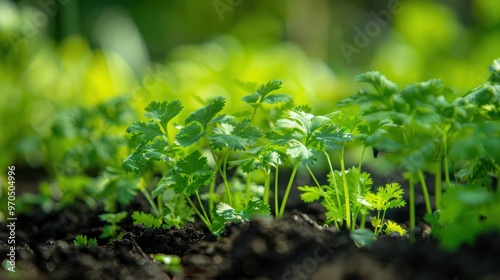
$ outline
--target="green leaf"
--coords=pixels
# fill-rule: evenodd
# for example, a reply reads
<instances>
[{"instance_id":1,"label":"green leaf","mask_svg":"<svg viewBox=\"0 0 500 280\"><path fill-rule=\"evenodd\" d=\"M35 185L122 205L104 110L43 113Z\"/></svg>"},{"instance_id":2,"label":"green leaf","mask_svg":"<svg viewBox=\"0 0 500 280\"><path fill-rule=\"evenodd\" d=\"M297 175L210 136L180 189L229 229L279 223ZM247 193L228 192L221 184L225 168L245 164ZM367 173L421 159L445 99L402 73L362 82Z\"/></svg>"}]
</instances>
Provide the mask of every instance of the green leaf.
<instances>
[{"instance_id":1,"label":"green leaf","mask_svg":"<svg viewBox=\"0 0 500 280\"><path fill-rule=\"evenodd\" d=\"M377 92L382 95L387 97L395 94L398 90L398 86L394 83L386 78L384 75L377 71L370 71L372 72L367 72L363 74L357 75L355 78L357 82L362 82L370 84Z\"/></svg>"},{"instance_id":2,"label":"green leaf","mask_svg":"<svg viewBox=\"0 0 500 280\"><path fill-rule=\"evenodd\" d=\"M391 183L386 185L383 187L378 187L376 194L370 193L366 194L366 199L376 210L383 211L394 208L399 208L404 206L407 204L403 198L403 194L404 192L399 184L400 183Z\"/></svg>"},{"instance_id":3,"label":"green leaf","mask_svg":"<svg viewBox=\"0 0 500 280\"><path fill-rule=\"evenodd\" d=\"M396 232L400 234L400 236L405 236L406 234L406 230L404 229L398 224L390 220L389 219L386 223L385 233L388 235L394 232Z\"/></svg>"},{"instance_id":4,"label":"green leaf","mask_svg":"<svg viewBox=\"0 0 500 280\"><path fill-rule=\"evenodd\" d=\"M152 161L156 161L171 162L172 158L168 154L168 142L162 139L158 139L150 144L140 145L135 149L133 153L126 158L122 163L121 167L124 171L129 172L133 172L137 174L137 175L141 175L151 163Z\"/></svg>"},{"instance_id":5,"label":"green leaf","mask_svg":"<svg viewBox=\"0 0 500 280\"><path fill-rule=\"evenodd\" d=\"M164 135L160 128L156 122L151 121L146 123L142 122L136 122L127 128L126 133L133 133L131 140L132 144L138 145L142 145L146 144L151 141L155 138Z\"/></svg>"},{"instance_id":6,"label":"green leaf","mask_svg":"<svg viewBox=\"0 0 500 280\"><path fill-rule=\"evenodd\" d=\"M143 150L144 146L139 146L136 150L123 161L121 167L125 172L132 172L138 174L136 175L141 175L147 167L149 165L149 161L145 160L143 156Z\"/></svg>"},{"instance_id":7,"label":"green leaf","mask_svg":"<svg viewBox=\"0 0 500 280\"><path fill-rule=\"evenodd\" d=\"M153 227L157 228L161 227L162 222L161 221L161 220L157 218L153 215L149 213L140 212L138 211L134 211L132 215L133 223L133 225L145 224L146 228L153 228Z\"/></svg>"},{"instance_id":8,"label":"green leaf","mask_svg":"<svg viewBox=\"0 0 500 280\"><path fill-rule=\"evenodd\" d=\"M286 149L286 153L294 159L299 158L306 160L312 158L314 155L314 151L306 146L302 143L298 141L294 140L293 140L288 143L288 147Z\"/></svg>"},{"instance_id":9,"label":"green leaf","mask_svg":"<svg viewBox=\"0 0 500 280\"><path fill-rule=\"evenodd\" d=\"M243 172L248 173L260 169L265 170L269 166L276 167L282 164L282 159L286 158L286 155L277 151L276 147L271 146L265 147L260 146L253 149L248 150L246 154L251 155L251 157L246 158L239 160L231 161L230 165L234 167L241 167Z\"/></svg>"},{"instance_id":10,"label":"green leaf","mask_svg":"<svg viewBox=\"0 0 500 280\"><path fill-rule=\"evenodd\" d=\"M232 150L245 150L246 147L254 145L255 143L263 134L259 128L255 126L251 125L249 120L245 120L237 124L233 119L228 119L227 121L222 123L217 127L213 129L214 134L208 138L212 145L217 149L221 149L226 148Z\"/></svg>"},{"instance_id":11,"label":"green leaf","mask_svg":"<svg viewBox=\"0 0 500 280\"><path fill-rule=\"evenodd\" d=\"M208 159L204 156L202 155L200 151L196 150L184 158L183 158L178 161L175 166L176 172L178 172L182 174L193 174L201 170L210 169L208 165Z\"/></svg>"},{"instance_id":12,"label":"green leaf","mask_svg":"<svg viewBox=\"0 0 500 280\"><path fill-rule=\"evenodd\" d=\"M489 80L493 83L500 83L500 59L495 59L493 63L489 68L490 72L491 72Z\"/></svg>"},{"instance_id":13,"label":"green leaf","mask_svg":"<svg viewBox=\"0 0 500 280\"><path fill-rule=\"evenodd\" d=\"M282 82L283 81L277 80L273 80L266 83L267 84L263 84L257 89L257 93L263 97L264 98L271 92L277 90L281 88Z\"/></svg>"},{"instance_id":14,"label":"green leaf","mask_svg":"<svg viewBox=\"0 0 500 280\"><path fill-rule=\"evenodd\" d=\"M329 150L338 150L342 149L344 143L353 139L351 134L345 132L345 130L338 127L334 125L325 125L313 133L312 138L317 141L321 143Z\"/></svg>"},{"instance_id":15,"label":"green leaf","mask_svg":"<svg viewBox=\"0 0 500 280\"><path fill-rule=\"evenodd\" d=\"M309 186L300 186L299 185L298 190L302 192L300 195L302 201L306 203L310 203L318 200L323 197L324 197L324 193L325 194L323 190L317 187Z\"/></svg>"},{"instance_id":16,"label":"green leaf","mask_svg":"<svg viewBox=\"0 0 500 280\"><path fill-rule=\"evenodd\" d=\"M173 171L163 177L158 186L152 193L155 197L167 189L168 187L173 186L173 188L177 194L181 194L190 195L202 189L209 182L213 175L213 171L208 164L208 159L197 150L187 156L177 161L173 167Z\"/></svg>"},{"instance_id":17,"label":"green leaf","mask_svg":"<svg viewBox=\"0 0 500 280\"><path fill-rule=\"evenodd\" d=\"M361 247L365 247L370 248L373 244L375 241L377 236L371 231L367 229L357 229L355 230L350 232L350 236L351 238L356 244L357 245Z\"/></svg>"},{"instance_id":18,"label":"green leaf","mask_svg":"<svg viewBox=\"0 0 500 280\"><path fill-rule=\"evenodd\" d=\"M92 238L88 240L87 247L91 248L93 247L97 247L98 243L97 244L97 240L96 238Z\"/></svg>"},{"instance_id":19,"label":"green leaf","mask_svg":"<svg viewBox=\"0 0 500 280\"><path fill-rule=\"evenodd\" d=\"M176 184L175 175L171 172L169 172L168 175L163 176L158 183L157 187L153 190L151 195L154 200L158 195L163 193L171 186Z\"/></svg>"},{"instance_id":20,"label":"green leaf","mask_svg":"<svg viewBox=\"0 0 500 280\"><path fill-rule=\"evenodd\" d=\"M267 219L271 218L269 205L265 203L259 199L255 198L250 201L245 209L241 210L236 210L227 204L222 202L217 205L216 210L212 224L210 229L215 235L219 235L224 229L226 223L231 222L246 222L253 218L257 218L258 217Z\"/></svg>"},{"instance_id":21,"label":"green leaf","mask_svg":"<svg viewBox=\"0 0 500 280\"><path fill-rule=\"evenodd\" d=\"M123 171L113 167L108 167L99 174L99 181L102 183L103 189L95 196L99 199L104 200L105 208L105 212L115 212L117 208L117 203L122 206L128 205L134 198L139 188L139 179L135 176L130 176L124 173Z\"/></svg>"},{"instance_id":22,"label":"green leaf","mask_svg":"<svg viewBox=\"0 0 500 280\"><path fill-rule=\"evenodd\" d=\"M358 126L359 135L356 137L361 140L365 146L372 146L378 143L387 136L388 132L383 128L392 124L387 120L380 121L370 121L365 124Z\"/></svg>"},{"instance_id":23,"label":"green leaf","mask_svg":"<svg viewBox=\"0 0 500 280\"><path fill-rule=\"evenodd\" d=\"M191 122L186 126L182 127L182 128L175 137L176 141L181 145L185 147L195 144L200 139L206 134L201 124L197 122Z\"/></svg>"},{"instance_id":24,"label":"green leaf","mask_svg":"<svg viewBox=\"0 0 500 280\"><path fill-rule=\"evenodd\" d=\"M254 93L249 95L248 95L242 98L243 101L248 104L253 106L257 106L258 105L261 97L260 94L256 93Z\"/></svg>"},{"instance_id":25,"label":"green leaf","mask_svg":"<svg viewBox=\"0 0 500 280\"><path fill-rule=\"evenodd\" d=\"M181 102L178 100L174 100L170 102L162 101L164 102L157 102L153 101L144 109L148 112L144 114L147 117L155 120L161 123L164 128L168 123L172 119L181 112L182 108Z\"/></svg>"},{"instance_id":26,"label":"green leaf","mask_svg":"<svg viewBox=\"0 0 500 280\"><path fill-rule=\"evenodd\" d=\"M288 103L291 99L292 101L292 96L291 96L287 94L273 94L267 96L262 99L262 103L273 104L279 103L283 102L284 103Z\"/></svg>"},{"instance_id":27,"label":"green leaf","mask_svg":"<svg viewBox=\"0 0 500 280\"><path fill-rule=\"evenodd\" d=\"M74 242L73 242L75 246L83 248L87 247L87 236L85 235L77 235L75 238Z\"/></svg>"},{"instance_id":28,"label":"green leaf","mask_svg":"<svg viewBox=\"0 0 500 280\"><path fill-rule=\"evenodd\" d=\"M202 125L204 131L205 129L206 131L208 124L214 121L214 119L218 113L222 111L224 107L226 102L224 97L219 96L209 100L207 105L201 108L194 112L186 119L185 123L188 124L193 122L197 122Z\"/></svg>"},{"instance_id":29,"label":"green leaf","mask_svg":"<svg viewBox=\"0 0 500 280\"><path fill-rule=\"evenodd\" d=\"M99 219L103 221L107 222L111 224L116 224L120 222L127 217L127 212L123 211L122 212L116 213L108 213L99 215Z\"/></svg>"}]
</instances>

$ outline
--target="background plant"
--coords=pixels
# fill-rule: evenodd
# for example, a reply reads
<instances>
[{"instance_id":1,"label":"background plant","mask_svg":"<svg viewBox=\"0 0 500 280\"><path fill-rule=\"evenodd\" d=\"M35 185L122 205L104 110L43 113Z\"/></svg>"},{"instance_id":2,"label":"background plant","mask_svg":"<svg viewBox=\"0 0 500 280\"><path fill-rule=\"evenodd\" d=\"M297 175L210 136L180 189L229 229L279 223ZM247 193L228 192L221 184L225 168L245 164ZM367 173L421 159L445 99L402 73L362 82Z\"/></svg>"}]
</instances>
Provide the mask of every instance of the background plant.
<instances>
[{"instance_id":1,"label":"background plant","mask_svg":"<svg viewBox=\"0 0 500 280\"><path fill-rule=\"evenodd\" d=\"M415 205L414 188L415 182L419 182L425 199L427 215L432 215L433 208L441 210L442 181L444 177L445 189L455 188L451 178L452 167L467 166L454 174L465 183L475 180L483 181L481 185L491 188L491 175L498 176L495 158L485 154L487 150L495 150L490 144L498 138L494 129L498 117L495 109L498 104L498 87L497 83L498 61L490 68L492 73L488 82L474 89L463 97L452 99L451 91L439 80L435 79L420 83L415 83L400 90L396 85L377 72L369 72L356 77L360 81L372 85L373 91L361 91L339 103L340 106L358 104L365 123L358 128L360 133L358 137L365 147L370 146L384 151L388 160L396 162L402 167L409 182L410 222L410 231L413 232L415 221ZM428 192L424 171L435 174L434 201L432 205ZM462 138L464 131L476 132L478 139L468 142ZM471 152L461 153L465 143L470 143ZM471 176L474 165L479 173L477 178ZM480 139L486 140L484 145Z\"/></svg>"}]
</instances>

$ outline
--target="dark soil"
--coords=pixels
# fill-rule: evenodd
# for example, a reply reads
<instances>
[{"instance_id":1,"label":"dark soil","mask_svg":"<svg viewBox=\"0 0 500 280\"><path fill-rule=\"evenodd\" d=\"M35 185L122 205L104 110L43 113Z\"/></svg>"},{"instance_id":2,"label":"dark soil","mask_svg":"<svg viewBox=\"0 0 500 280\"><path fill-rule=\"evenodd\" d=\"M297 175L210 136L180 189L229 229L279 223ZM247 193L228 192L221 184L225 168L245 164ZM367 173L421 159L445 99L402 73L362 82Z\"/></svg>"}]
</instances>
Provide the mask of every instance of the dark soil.
<instances>
[{"instance_id":1,"label":"dark soil","mask_svg":"<svg viewBox=\"0 0 500 280\"><path fill-rule=\"evenodd\" d=\"M123 228L128 229L122 240L106 244L103 240L97 248L79 248L72 245L76 234L86 234L90 238L99 236L103 224L98 218L99 210L92 210L83 205L59 211L46 214L41 211L34 211L31 215L19 217L16 224L16 274L1 269L0 279L203 279L378 279L382 280L401 279L500 279L500 233L490 233L479 236L474 245L464 246L454 253L443 251L434 240L419 239L412 246L407 238L386 236L378 239L371 249L358 247L350 240L348 231L337 231L320 226L309 215L296 211L279 220L254 220L249 223L228 225L225 234L218 240L211 234L189 225L179 229L149 229L122 223ZM182 257L182 274L175 275L150 259L154 253L172 254ZM8 252L6 225L1 225L0 236L0 254L5 257Z\"/></svg>"}]
</instances>

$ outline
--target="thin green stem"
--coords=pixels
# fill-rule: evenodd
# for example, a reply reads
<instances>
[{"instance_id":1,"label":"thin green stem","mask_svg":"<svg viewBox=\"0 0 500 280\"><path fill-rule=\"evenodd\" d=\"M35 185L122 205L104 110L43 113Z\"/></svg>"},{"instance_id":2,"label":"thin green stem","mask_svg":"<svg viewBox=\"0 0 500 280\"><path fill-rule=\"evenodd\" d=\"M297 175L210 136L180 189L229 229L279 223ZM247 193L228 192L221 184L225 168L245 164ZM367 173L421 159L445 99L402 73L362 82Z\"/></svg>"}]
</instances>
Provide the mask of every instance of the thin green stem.
<instances>
[{"instance_id":1,"label":"thin green stem","mask_svg":"<svg viewBox=\"0 0 500 280\"><path fill-rule=\"evenodd\" d=\"M248 173L246 179L245 197L245 205L249 205L248 204L250 201L250 196L251 180L250 173Z\"/></svg>"},{"instance_id":2,"label":"thin green stem","mask_svg":"<svg viewBox=\"0 0 500 280\"><path fill-rule=\"evenodd\" d=\"M340 199L338 186L336 181L334 172L333 168L329 154L325 151L324 153L327 159L327 160L332 178L334 182L334 185L336 197L338 208L340 212L340 216L343 217L343 210L341 206L341 202ZM344 225L343 224L343 220L341 218L340 222L340 226Z\"/></svg>"},{"instance_id":3,"label":"thin green stem","mask_svg":"<svg viewBox=\"0 0 500 280\"><path fill-rule=\"evenodd\" d=\"M256 114L256 112L258 108L259 107L254 107L253 113L251 117L250 122L252 122L253 121Z\"/></svg>"},{"instance_id":4,"label":"thin green stem","mask_svg":"<svg viewBox=\"0 0 500 280\"><path fill-rule=\"evenodd\" d=\"M318 188L324 191L322 187L314 174L308 165L306 165L306 167L310 175ZM332 205L332 209L334 204L333 201L327 196L325 195L323 196L326 201L329 205ZM338 222L334 220L333 222L334 222L336 228L339 229L339 227Z\"/></svg>"},{"instance_id":5,"label":"thin green stem","mask_svg":"<svg viewBox=\"0 0 500 280\"><path fill-rule=\"evenodd\" d=\"M321 188L321 186L318 181L314 174L310 168L309 165L306 164L306 168L308 171L311 177L315 183L318 188Z\"/></svg>"},{"instance_id":6,"label":"thin green stem","mask_svg":"<svg viewBox=\"0 0 500 280\"><path fill-rule=\"evenodd\" d=\"M191 199L188 195L185 195L185 197L192 208L196 212L198 216L204 223L209 229L211 224L210 221L206 219L203 215L197 208Z\"/></svg>"},{"instance_id":7,"label":"thin green stem","mask_svg":"<svg viewBox=\"0 0 500 280\"><path fill-rule=\"evenodd\" d=\"M204 216L205 217L207 221L211 221L210 220L205 210L205 208L202 203L201 198L198 191L196 191L195 194L197 198L198 204L199 204Z\"/></svg>"},{"instance_id":8,"label":"thin green stem","mask_svg":"<svg viewBox=\"0 0 500 280\"><path fill-rule=\"evenodd\" d=\"M157 207L155 203L148 192L147 192L145 188L141 187L140 186L140 190L143 195L146 199L150 205L152 209L155 216L158 217L159 217L161 213L160 212Z\"/></svg>"},{"instance_id":9,"label":"thin green stem","mask_svg":"<svg viewBox=\"0 0 500 280\"><path fill-rule=\"evenodd\" d=\"M447 188L451 187L451 185L449 173L449 163L447 155L445 154L443 158L444 164L444 170L446 186Z\"/></svg>"},{"instance_id":10,"label":"thin green stem","mask_svg":"<svg viewBox=\"0 0 500 280\"><path fill-rule=\"evenodd\" d=\"M220 167L217 156L216 156L215 152L211 146L207 138L205 136L204 138L206 141L210 151L215 163L215 166L217 170L220 174L224 183L226 196L227 201L230 206L232 206L232 202L230 192L229 184L223 170ZM227 153L224 162L224 166L227 162Z\"/></svg>"},{"instance_id":11,"label":"thin green stem","mask_svg":"<svg viewBox=\"0 0 500 280\"><path fill-rule=\"evenodd\" d=\"M214 200L215 192L216 178L217 172L215 169L213 178L210 183L209 188L208 202L209 212L210 217L212 218L214 206Z\"/></svg>"},{"instance_id":12,"label":"thin green stem","mask_svg":"<svg viewBox=\"0 0 500 280\"><path fill-rule=\"evenodd\" d=\"M358 169L361 173L361 169L364 156L365 152L367 148L367 146L364 146L362 151L358 167Z\"/></svg>"},{"instance_id":13,"label":"thin green stem","mask_svg":"<svg viewBox=\"0 0 500 280\"><path fill-rule=\"evenodd\" d=\"M287 187L282 201L279 213L277 218L279 218L283 216L290 191L294 181L296 173L300 163L300 157L299 157L293 167Z\"/></svg>"},{"instance_id":14,"label":"thin green stem","mask_svg":"<svg viewBox=\"0 0 500 280\"><path fill-rule=\"evenodd\" d=\"M410 225L410 239L411 243L414 243L415 239L414 232L415 234L415 192L414 185L413 176L412 174L409 180L409 195Z\"/></svg>"},{"instance_id":15,"label":"thin green stem","mask_svg":"<svg viewBox=\"0 0 500 280\"><path fill-rule=\"evenodd\" d=\"M426 213L428 214L432 214L432 208L428 191L424 176L422 171L420 170L419 169L418 174L422 190L422 191L424 197L426 208Z\"/></svg>"},{"instance_id":16,"label":"thin green stem","mask_svg":"<svg viewBox=\"0 0 500 280\"><path fill-rule=\"evenodd\" d=\"M384 210L383 213L380 223L380 227L377 234L381 234L380 233L384 224L386 212L386 210Z\"/></svg>"},{"instance_id":17,"label":"thin green stem","mask_svg":"<svg viewBox=\"0 0 500 280\"><path fill-rule=\"evenodd\" d=\"M448 153L447 140L448 142L447 133L451 126L448 126L448 128L446 131L442 129L437 124L436 127L441 134L442 134L443 156L442 160L444 163L444 170L446 186L448 188L451 186L449 172L449 166L447 154ZM440 184L439 187L439 191L437 188L435 191L435 197L436 209L440 209L440 203L442 191L442 183L441 174L439 174L439 180ZM443 172L442 171L442 164L443 163L439 162L439 169L440 167L439 173ZM438 179L437 177L436 180Z\"/></svg>"},{"instance_id":18,"label":"thin green stem","mask_svg":"<svg viewBox=\"0 0 500 280\"><path fill-rule=\"evenodd\" d=\"M351 230L351 219L352 219L350 210L349 191L347 183L347 178L345 169L344 156L344 150L345 144L344 144L340 153L340 161L342 177L344 189L345 202L346 218L346 227Z\"/></svg>"},{"instance_id":19,"label":"thin green stem","mask_svg":"<svg viewBox=\"0 0 500 280\"><path fill-rule=\"evenodd\" d=\"M264 191L263 198L264 203L269 204L270 194L270 167L268 166L265 171Z\"/></svg>"},{"instance_id":20,"label":"thin green stem","mask_svg":"<svg viewBox=\"0 0 500 280\"><path fill-rule=\"evenodd\" d=\"M440 204L442 189L442 177L441 179L442 171L442 160L440 157L437 161L437 163L435 171L435 190L434 194L435 198L435 204L436 210L439 210L440 208Z\"/></svg>"},{"instance_id":21,"label":"thin green stem","mask_svg":"<svg viewBox=\"0 0 500 280\"><path fill-rule=\"evenodd\" d=\"M275 210L275 217L278 217L279 211L279 203L278 205L279 199L278 194L279 188L279 184L278 175L279 167L277 166L275 167L275 171L274 190L275 188L274 192Z\"/></svg>"},{"instance_id":22,"label":"thin green stem","mask_svg":"<svg viewBox=\"0 0 500 280\"><path fill-rule=\"evenodd\" d=\"M366 215L367 215L366 213L362 213L361 215L360 228L360 229L364 229L365 228L366 220Z\"/></svg>"},{"instance_id":23,"label":"thin green stem","mask_svg":"<svg viewBox=\"0 0 500 280\"><path fill-rule=\"evenodd\" d=\"M163 199L162 194L158 194L157 198L158 210L160 214L163 212Z\"/></svg>"}]
</instances>

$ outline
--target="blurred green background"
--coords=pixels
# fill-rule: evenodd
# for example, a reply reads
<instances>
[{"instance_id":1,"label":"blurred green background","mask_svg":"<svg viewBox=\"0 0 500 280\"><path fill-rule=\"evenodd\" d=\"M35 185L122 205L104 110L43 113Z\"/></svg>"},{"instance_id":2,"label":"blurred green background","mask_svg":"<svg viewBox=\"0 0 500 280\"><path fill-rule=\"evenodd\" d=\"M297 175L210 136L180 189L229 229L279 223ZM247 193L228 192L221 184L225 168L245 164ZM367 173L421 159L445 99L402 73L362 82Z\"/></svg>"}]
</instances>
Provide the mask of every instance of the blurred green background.
<instances>
[{"instance_id":1,"label":"blurred green background","mask_svg":"<svg viewBox=\"0 0 500 280\"><path fill-rule=\"evenodd\" d=\"M150 101L180 99L185 106L184 113L201 106L199 101L211 96L222 95L227 98L229 112L242 105L241 98L248 93L237 85L236 80L261 83L275 78L283 81L283 92L294 96L296 104L310 104L317 114L333 111L336 101L357 91L358 86L354 81L354 75L371 70L379 70L400 86L437 77L461 95L474 86L483 83L488 77L487 66L500 55L500 0L453 0L432 1L390 0L381 1L359 0L354 1L300 0L277 1L249 0L122 1L34 0L18 1L0 0L0 146L2 150L0 166L3 185L9 164L27 170L18 180L35 181L63 173L67 175L92 174L107 166L118 166L128 152L116 146L122 141L128 124L142 116L143 109Z\"/></svg>"}]
</instances>

